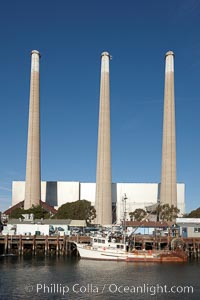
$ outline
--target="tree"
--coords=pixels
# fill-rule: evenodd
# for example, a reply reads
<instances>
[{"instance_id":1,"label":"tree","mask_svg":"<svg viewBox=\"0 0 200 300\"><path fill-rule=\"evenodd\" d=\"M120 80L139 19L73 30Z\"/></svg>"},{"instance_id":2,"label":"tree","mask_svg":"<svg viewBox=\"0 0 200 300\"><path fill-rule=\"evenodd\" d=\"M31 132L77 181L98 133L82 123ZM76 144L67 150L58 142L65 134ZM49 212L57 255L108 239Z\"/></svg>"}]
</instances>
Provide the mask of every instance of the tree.
<instances>
[{"instance_id":1,"label":"tree","mask_svg":"<svg viewBox=\"0 0 200 300\"><path fill-rule=\"evenodd\" d=\"M33 214L35 219L43 219L41 218L45 219L50 218L50 216L49 212L46 211L42 206L38 205L39 206L32 206L34 207L27 209L29 210L25 210L25 213L28 214Z\"/></svg>"},{"instance_id":2,"label":"tree","mask_svg":"<svg viewBox=\"0 0 200 300\"><path fill-rule=\"evenodd\" d=\"M13 210L12 211L9 215L9 218L12 219L16 219L23 218L22 215L23 214L25 213L24 209L20 208L17 208Z\"/></svg>"},{"instance_id":3,"label":"tree","mask_svg":"<svg viewBox=\"0 0 200 300\"><path fill-rule=\"evenodd\" d=\"M160 221L160 220L168 222L169 221L173 221L177 218L178 214L181 211L178 208L173 205L170 206L169 204L165 204L161 205L158 205L157 210L158 221Z\"/></svg>"},{"instance_id":4,"label":"tree","mask_svg":"<svg viewBox=\"0 0 200 300\"><path fill-rule=\"evenodd\" d=\"M140 209L136 209L135 211L129 213L131 220L134 216L134 220L137 221L141 221L145 218L147 214L145 210L138 208Z\"/></svg>"},{"instance_id":5,"label":"tree","mask_svg":"<svg viewBox=\"0 0 200 300\"><path fill-rule=\"evenodd\" d=\"M193 210L186 216L189 218L200 218L200 207L195 210Z\"/></svg>"},{"instance_id":6,"label":"tree","mask_svg":"<svg viewBox=\"0 0 200 300\"><path fill-rule=\"evenodd\" d=\"M53 217L56 219L69 219L80 220L84 220L88 223L91 223L92 220L96 218L96 211L94 207L90 205L92 203L86 200L79 200L77 201L63 204L58 210L55 216Z\"/></svg>"},{"instance_id":7,"label":"tree","mask_svg":"<svg viewBox=\"0 0 200 300\"><path fill-rule=\"evenodd\" d=\"M12 211L9 216L10 219L14 219L15 218L17 219L22 218L22 219L25 218L21 215L26 214L33 214L35 219L41 219L41 218L45 219L50 218L50 214L43 208L39 205L37 206L33 206L33 207L26 210L25 210L22 208L17 208Z\"/></svg>"}]
</instances>

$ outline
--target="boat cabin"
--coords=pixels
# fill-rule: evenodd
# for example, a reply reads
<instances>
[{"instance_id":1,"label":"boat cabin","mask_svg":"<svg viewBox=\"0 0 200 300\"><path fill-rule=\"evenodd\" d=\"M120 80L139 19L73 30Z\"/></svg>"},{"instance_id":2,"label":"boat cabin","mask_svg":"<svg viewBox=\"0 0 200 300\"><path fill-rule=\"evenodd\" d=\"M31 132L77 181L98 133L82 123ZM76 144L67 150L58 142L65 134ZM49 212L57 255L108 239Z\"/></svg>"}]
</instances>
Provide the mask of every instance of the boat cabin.
<instances>
[{"instance_id":1,"label":"boat cabin","mask_svg":"<svg viewBox=\"0 0 200 300\"><path fill-rule=\"evenodd\" d=\"M112 239L110 242L108 238L98 237L91 237L91 244L93 248L101 248L105 250L106 249L121 250L126 251L126 244L122 243L117 243L115 239Z\"/></svg>"}]
</instances>

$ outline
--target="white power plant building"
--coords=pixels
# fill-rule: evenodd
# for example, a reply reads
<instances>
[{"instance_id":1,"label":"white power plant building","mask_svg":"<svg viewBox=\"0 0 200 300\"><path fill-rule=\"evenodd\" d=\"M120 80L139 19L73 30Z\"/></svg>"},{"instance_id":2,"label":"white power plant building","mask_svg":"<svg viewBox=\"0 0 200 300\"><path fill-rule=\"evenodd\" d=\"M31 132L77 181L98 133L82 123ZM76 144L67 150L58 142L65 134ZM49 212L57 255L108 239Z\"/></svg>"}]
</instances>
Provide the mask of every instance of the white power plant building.
<instances>
[{"instance_id":1,"label":"white power plant building","mask_svg":"<svg viewBox=\"0 0 200 300\"><path fill-rule=\"evenodd\" d=\"M124 196L126 193L126 219L130 220L129 213L134 211L135 209L140 208L145 209L145 207L150 206L157 203L159 198L160 184L156 183L112 183L112 201L113 207L116 207L116 220L119 224L123 218L124 214ZM90 201L93 206L95 203L96 183L89 183L57 181L45 182L47 181L41 181L41 200L56 208L68 202L73 202L79 200L86 200ZM12 184L12 207L24 199L25 195L25 181L14 181ZM180 215L185 213L185 183L177 183L177 206L180 211Z\"/></svg>"}]
</instances>

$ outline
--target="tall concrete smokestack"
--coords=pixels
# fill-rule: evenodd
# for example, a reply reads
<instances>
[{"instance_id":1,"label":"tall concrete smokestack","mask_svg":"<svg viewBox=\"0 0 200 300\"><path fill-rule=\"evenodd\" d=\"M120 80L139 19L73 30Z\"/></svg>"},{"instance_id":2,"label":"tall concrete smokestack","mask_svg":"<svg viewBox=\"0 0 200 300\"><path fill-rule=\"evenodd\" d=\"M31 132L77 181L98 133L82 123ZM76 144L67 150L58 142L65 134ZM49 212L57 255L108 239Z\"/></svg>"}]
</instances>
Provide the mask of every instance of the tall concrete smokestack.
<instances>
[{"instance_id":1,"label":"tall concrete smokestack","mask_svg":"<svg viewBox=\"0 0 200 300\"><path fill-rule=\"evenodd\" d=\"M161 204L166 204L173 205L177 207L177 193L176 170L176 141L175 118L175 112L174 89L174 53L171 51L167 51L165 58L165 80L164 103L163 135L162 154L162 164L161 179L160 196L160 200Z\"/></svg>"},{"instance_id":2,"label":"tall concrete smokestack","mask_svg":"<svg viewBox=\"0 0 200 300\"><path fill-rule=\"evenodd\" d=\"M109 64L110 56L108 52L103 52L101 55L101 71L100 94L99 121L98 136L97 164L96 177L96 196L95 205L97 217L96 222L101 225L112 224L112 190L111 167L111 163L110 128L110 89L109 68Z\"/></svg>"},{"instance_id":3,"label":"tall concrete smokestack","mask_svg":"<svg viewBox=\"0 0 200 300\"><path fill-rule=\"evenodd\" d=\"M40 204L41 196L41 185L40 162L40 96L39 73L39 67L40 53L34 49L31 53L31 70L30 91L29 114L28 134L27 153L26 172L25 195L24 208L27 209L31 208L33 205L36 206Z\"/></svg>"}]
</instances>

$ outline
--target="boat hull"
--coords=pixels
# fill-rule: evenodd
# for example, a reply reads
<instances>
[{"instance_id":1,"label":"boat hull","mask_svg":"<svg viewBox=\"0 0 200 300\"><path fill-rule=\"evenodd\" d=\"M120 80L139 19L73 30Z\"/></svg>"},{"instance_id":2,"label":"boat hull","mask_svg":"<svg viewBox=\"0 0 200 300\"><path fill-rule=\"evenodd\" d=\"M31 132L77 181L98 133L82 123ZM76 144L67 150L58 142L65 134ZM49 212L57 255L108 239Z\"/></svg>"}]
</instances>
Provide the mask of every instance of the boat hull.
<instances>
[{"instance_id":1,"label":"boat hull","mask_svg":"<svg viewBox=\"0 0 200 300\"><path fill-rule=\"evenodd\" d=\"M135 262L160 262L158 263L167 262L183 262L187 261L187 256L183 253L178 253L171 251L166 252L162 253L162 251L158 252L146 251L136 251L135 253L127 252L114 251L105 249L93 249L93 248L89 246L85 246L77 244L77 249L80 255L80 258L92 260L116 261Z\"/></svg>"},{"instance_id":2,"label":"boat hull","mask_svg":"<svg viewBox=\"0 0 200 300\"><path fill-rule=\"evenodd\" d=\"M107 252L109 251L90 249L89 247L85 246L85 247L81 245L79 246L77 243L77 249L79 253L81 258L87 259L98 260L120 260L124 261L126 260L126 256L125 253L121 253Z\"/></svg>"}]
</instances>

